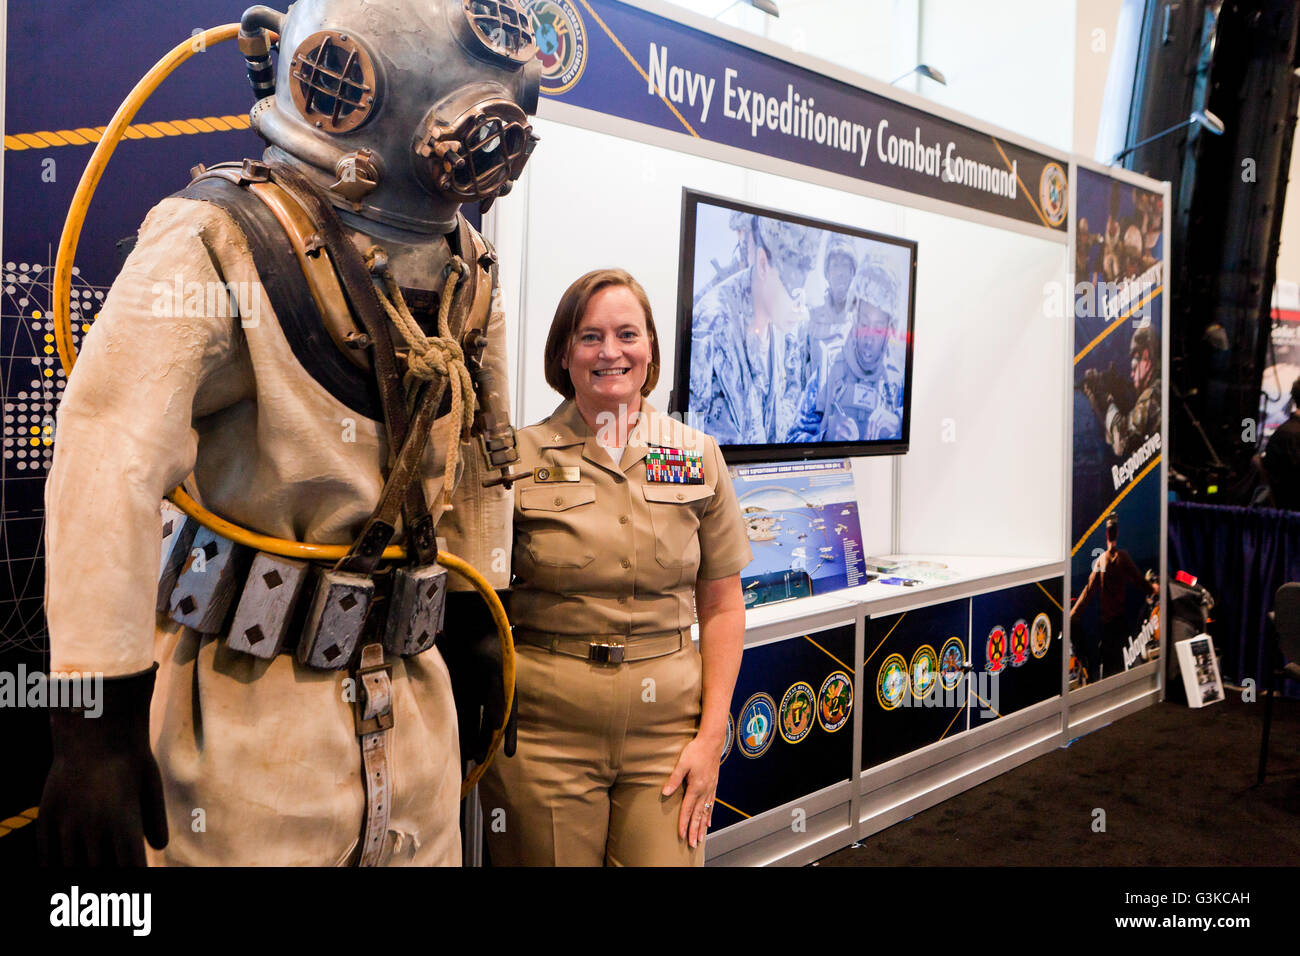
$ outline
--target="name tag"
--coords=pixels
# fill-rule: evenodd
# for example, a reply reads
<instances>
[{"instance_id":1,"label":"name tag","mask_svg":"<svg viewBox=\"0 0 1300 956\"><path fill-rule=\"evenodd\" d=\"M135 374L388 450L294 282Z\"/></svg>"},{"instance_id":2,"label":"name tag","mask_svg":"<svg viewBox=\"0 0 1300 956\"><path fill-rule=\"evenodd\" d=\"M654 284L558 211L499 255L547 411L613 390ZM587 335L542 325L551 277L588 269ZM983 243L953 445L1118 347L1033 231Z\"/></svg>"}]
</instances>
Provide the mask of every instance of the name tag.
<instances>
[{"instance_id":1,"label":"name tag","mask_svg":"<svg viewBox=\"0 0 1300 956\"><path fill-rule=\"evenodd\" d=\"M856 406L865 408L874 409L877 403L877 390L874 384L870 383L856 383L854 386L852 403Z\"/></svg>"},{"instance_id":2,"label":"name tag","mask_svg":"<svg viewBox=\"0 0 1300 956\"><path fill-rule=\"evenodd\" d=\"M645 461L647 481L657 483L704 484L702 452L668 448L661 448L647 453Z\"/></svg>"},{"instance_id":3,"label":"name tag","mask_svg":"<svg viewBox=\"0 0 1300 956\"><path fill-rule=\"evenodd\" d=\"M578 482L580 478L580 468L576 466L544 466L535 469L533 473L534 480L539 483L551 483Z\"/></svg>"}]
</instances>

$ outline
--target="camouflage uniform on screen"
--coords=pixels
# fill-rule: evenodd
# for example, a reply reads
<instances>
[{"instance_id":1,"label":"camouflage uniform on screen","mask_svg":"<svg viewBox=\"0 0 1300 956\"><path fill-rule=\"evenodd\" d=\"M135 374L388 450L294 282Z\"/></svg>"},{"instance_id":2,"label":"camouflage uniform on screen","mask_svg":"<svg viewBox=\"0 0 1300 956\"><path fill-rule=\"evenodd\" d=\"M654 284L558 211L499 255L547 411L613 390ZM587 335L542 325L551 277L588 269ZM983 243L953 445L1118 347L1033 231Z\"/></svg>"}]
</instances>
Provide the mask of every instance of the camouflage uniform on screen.
<instances>
[{"instance_id":1,"label":"camouflage uniform on screen","mask_svg":"<svg viewBox=\"0 0 1300 956\"><path fill-rule=\"evenodd\" d=\"M1161 430L1161 381L1158 347L1154 334L1148 326L1134 331L1131 342L1130 355L1135 368L1144 351L1149 355L1150 368L1147 374L1136 383L1126 380L1113 366L1100 374L1091 369L1085 377L1084 389L1101 424L1106 441L1115 455L1124 458L1132 455L1149 437Z\"/></svg>"},{"instance_id":2,"label":"camouflage uniform on screen","mask_svg":"<svg viewBox=\"0 0 1300 956\"><path fill-rule=\"evenodd\" d=\"M850 325L846 294L838 306L834 302L830 271L834 260L847 258L849 265L849 278L850 284L857 265L852 243L846 238L836 236L829 241L825 257L824 268L827 280L827 290L825 302L811 310L808 331L810 368L809 373L810 380L819 369L824 372L831 358L837 355L845 340Z\"/></svg>"},{"instance_id":3,"label":"camouflage uniform on screen","mask_svg":"<svg viewBox=\"0 0 1300 956\"><path fill-rule=\"evenodd\" d=\"M761 333L755 331L754 285L757 266L750 266L718 285L701 300L695 311L691 350L691 422L723 444L757 444L781 441L797 420L800 400L806 386L809 362L806 323L797 319L783 327L773 323ZM818 239L815 230L794 224L755 218L755 244L769 253L782 283L798 310L798 297L811 266Z\"/></svg>"},{"instance_id":4,"label":"camouflage uniform on screen","mask_svg":"<svg viewBox=\"0 0 1300 956\"><path fill-rule=\"evenodd\" d=\"M804 396L802 417L785 439L792 442L848 441L901 438L901 414L904 377L894 331L898 310L896 281L880 264L868 262L859 269L848 298L847 310L853 321L847 338L837 358L827 366L824 378L820 369L815 369Z\"/></svg>"}]
</instances>

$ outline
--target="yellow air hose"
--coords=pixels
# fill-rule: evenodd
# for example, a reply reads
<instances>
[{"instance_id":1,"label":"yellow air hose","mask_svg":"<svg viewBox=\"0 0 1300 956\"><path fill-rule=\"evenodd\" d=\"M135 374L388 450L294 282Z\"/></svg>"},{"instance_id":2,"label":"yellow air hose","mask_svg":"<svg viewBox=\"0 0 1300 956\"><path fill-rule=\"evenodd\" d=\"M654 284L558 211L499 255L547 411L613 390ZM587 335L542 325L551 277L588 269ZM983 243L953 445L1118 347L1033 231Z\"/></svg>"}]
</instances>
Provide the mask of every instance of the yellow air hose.
<instances>
[{"instance_id":1,"label":"yellow air hose","mask_svg":"<svg viewBox=\"0 0 1300 956\"><path fill-rule=\"evenodd\" d=\"M75 191L58 247L53 285L53 317L56 346L65 375L70 376L77 358L72 338L70 299L73 264L84 222L95 191L116 148L139 109L170 74L196 53L237 36L241 25L233 23L206 30L179 43L141 78L106 126ZM300 560L337 561L347 553L348 546L311 544L272 537L243 528L208 511L178 486L167 497L183 512L222 537L260 551ZM487 603L497 628L502 652L502 675L505 700L512 701L515 679L515 655L508 618L497 594L479 572L462 559L445 552L439 552L439 563L468 581ZM486 762L475 767L462 784L462 796L466 795L481 777L504 736L505 725L495 728ZM396 544L385 549L384 559L395 560L406 558L405 548Z\"/></svg>"}]
</instances>

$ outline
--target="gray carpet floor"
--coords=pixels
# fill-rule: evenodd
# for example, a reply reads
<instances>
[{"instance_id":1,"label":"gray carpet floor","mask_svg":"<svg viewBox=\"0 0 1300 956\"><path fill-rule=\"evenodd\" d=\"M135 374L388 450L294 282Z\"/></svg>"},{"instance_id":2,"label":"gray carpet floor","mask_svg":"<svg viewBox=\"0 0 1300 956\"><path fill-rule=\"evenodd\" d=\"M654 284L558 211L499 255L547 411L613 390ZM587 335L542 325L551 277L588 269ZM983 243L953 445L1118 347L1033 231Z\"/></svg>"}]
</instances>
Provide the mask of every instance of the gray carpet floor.
<instances>
[{"instance_id":1,"label":"gray carpet floor","mask_svg":"<svg viewBox=\"0 0 1300 956\"><path fill-rule=\"evenodd\" d=\"M1155 705L1073 741L1069 747L1049 753L819 861L820 866L1177 866L1300 865L1300 701L1278 698L1274 707L1267 776L1262 786L1256 783L1264 701L1243 702L1239 692L1228 691L1228 700L1197 710L1170 703ZM1093 830L1097 809L1105 811L1105 832Z\"/></svg>"}]
</instances>

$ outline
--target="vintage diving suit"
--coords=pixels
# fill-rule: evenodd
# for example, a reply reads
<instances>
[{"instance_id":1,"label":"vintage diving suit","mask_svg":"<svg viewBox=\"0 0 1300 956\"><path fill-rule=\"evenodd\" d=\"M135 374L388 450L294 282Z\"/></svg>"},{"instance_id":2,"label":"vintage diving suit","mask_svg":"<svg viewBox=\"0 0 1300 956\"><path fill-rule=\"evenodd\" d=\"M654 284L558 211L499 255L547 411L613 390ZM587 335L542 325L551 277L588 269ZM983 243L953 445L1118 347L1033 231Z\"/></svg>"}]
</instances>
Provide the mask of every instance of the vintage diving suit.
<instances>
[{"instance_id":1,"label":"vintage diving suit","mask_svg":"<svg viewBox=\"0 0 1300 956\"><path fill-rule=\"evenodd\" d=\"M80 744L95 722L53 714L55 760L40 809L44 844L56 862L133 863L142 814L153 864L295 865L459 864L461 759L451 681L439 647L459 639L454 616L436 640L431 623L414 643L392 645L399 575L421 568L380 566L368 535L378 527L379 552L395 530L414 559L416 517L430 517L447 550L482 570L494 588L508 584L509 498L503 487L482 485L497 461L462 444L469 414L493 414L481 378L505 394L504 326L492 252L458 213L461 202L502 195L520 173L535 140L525 117L536 105L537 71L527 17L515 2L299 0L285 16L260 6L245 13L240 40L259 99L252 125L270 144L264 160L199 171L189 189L154 206L85 343L58 414L54 462L47 488L47 601L53 671L99 672L146 701L149 743L100 741L91 760ZM166 548L183 516L165 510L161 555L158 500L192 474L193 491L205 509L265 536L352 547L372 572L339 576L338 569L243 552L200 528L182 568L170 568ZM382 328L359 322L361 298L344 265L359 263L392 321ZM395 441L403 412L384 389L404 382L409 441ZM384 337L391 337L401 379L382 379ZM273 604L299 574L309 579L296 600ZM267 30L279 34L281 57L271 80ZM166 810L165 833L151 799L159 772ZM444 517L448 457L460 479ZM353 614L355 648L331 629ZM377 521L389 498L401 506L401 520ZM434 385L464 389L439 407ZM411 606L430 615L435 586ZM77 792L89 772L102 792Z\"/></svg>"}]
</instances>

